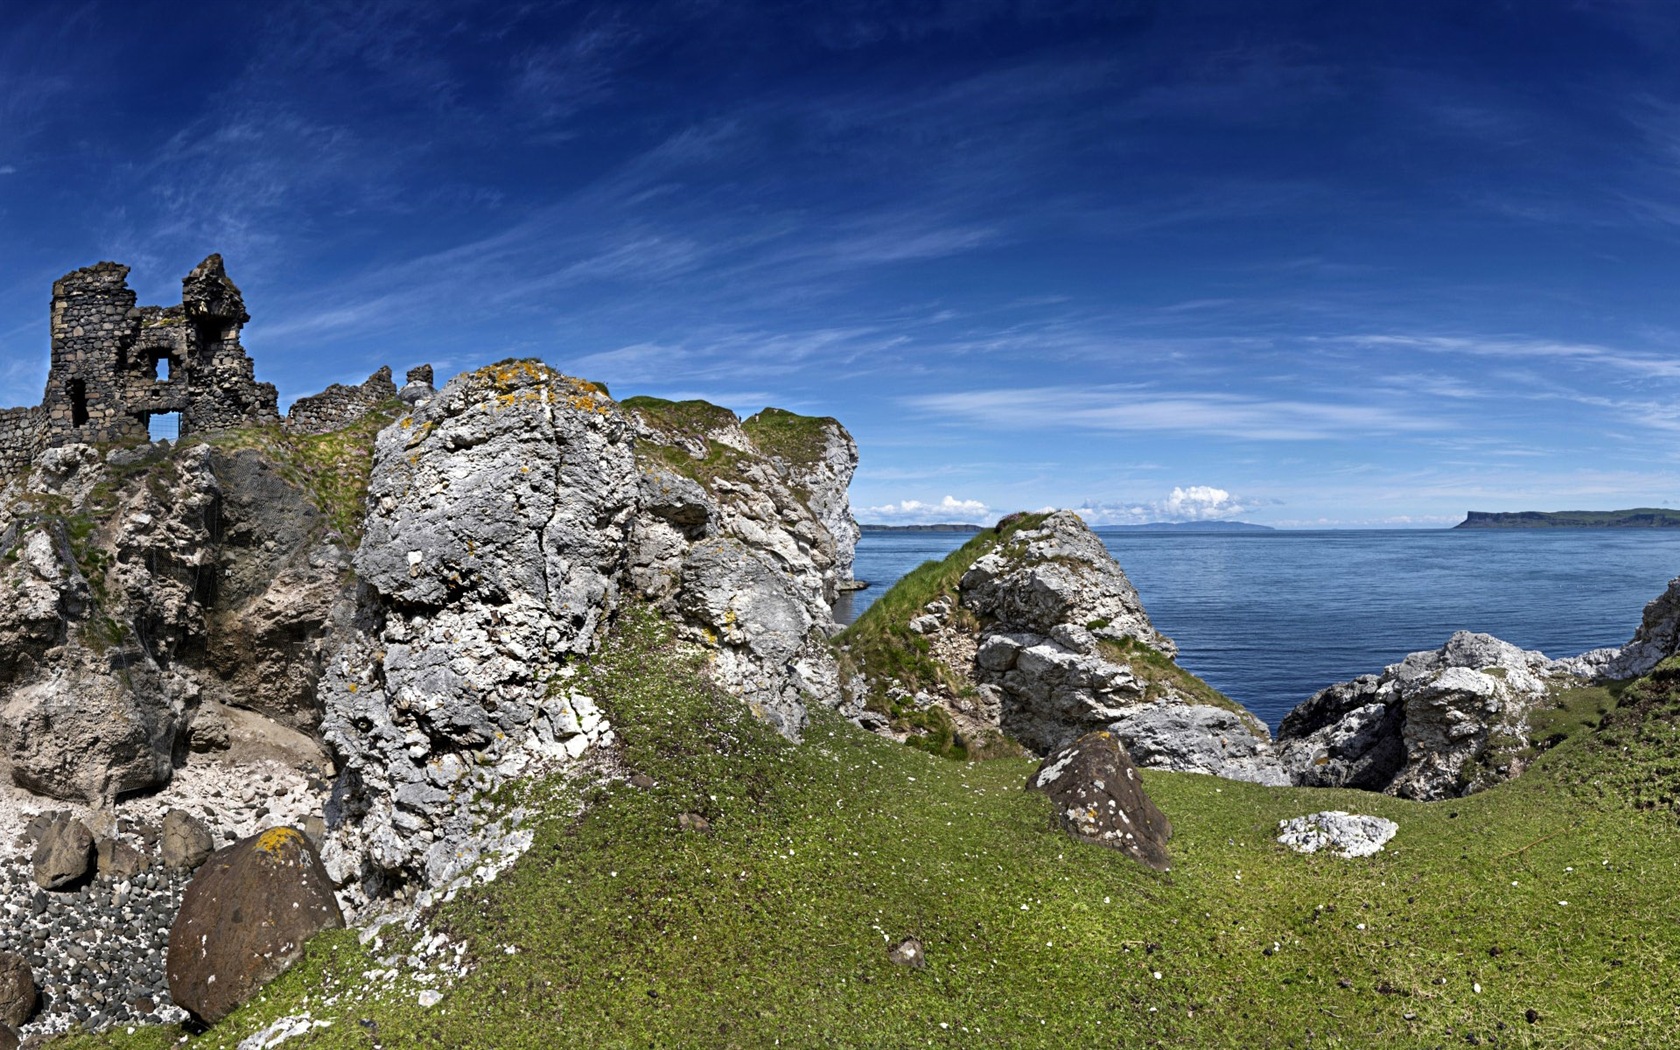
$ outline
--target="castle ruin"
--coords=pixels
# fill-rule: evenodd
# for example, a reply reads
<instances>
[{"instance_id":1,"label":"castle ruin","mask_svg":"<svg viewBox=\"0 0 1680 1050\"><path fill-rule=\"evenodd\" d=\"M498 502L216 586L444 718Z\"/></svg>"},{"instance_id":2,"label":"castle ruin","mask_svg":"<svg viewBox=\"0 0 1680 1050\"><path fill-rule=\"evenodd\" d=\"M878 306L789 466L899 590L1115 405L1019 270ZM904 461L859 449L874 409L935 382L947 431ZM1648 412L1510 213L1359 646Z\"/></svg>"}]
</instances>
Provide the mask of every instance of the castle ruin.
<instances>
[{"instance_id":1,"label":"castle ruin","mask_svg":"<svg viewBox=\"0 0 1680 1050\"><path fill-rule=\"evenodd\" d=\"M211 254L184 279L181 304L167 307L139 306L126 281L129 267L106 261L72 272L54 283L51 310L51 364L45 392L40 406L0 411L0 469L21 470L44 448L74 443L127 443L148 441L150 418L161 413L178 413L180 435L279 422L276 387L255 381L253 365L240 343L241 326L249 320L240 291L226 276L221 255Z\"/></svg>"}]
</instances>

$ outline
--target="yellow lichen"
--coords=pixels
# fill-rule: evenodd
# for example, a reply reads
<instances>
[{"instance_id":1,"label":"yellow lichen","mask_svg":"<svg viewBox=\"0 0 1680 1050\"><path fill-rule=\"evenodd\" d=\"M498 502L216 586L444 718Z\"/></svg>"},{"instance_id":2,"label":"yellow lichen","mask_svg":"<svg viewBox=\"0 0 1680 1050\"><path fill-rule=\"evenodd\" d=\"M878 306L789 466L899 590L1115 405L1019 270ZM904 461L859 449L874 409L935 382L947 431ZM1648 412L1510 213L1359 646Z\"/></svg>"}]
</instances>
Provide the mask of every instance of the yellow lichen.
<instances>
[{"instance_id":1,"label":"yellow lichen","mask_svg":"<svg viewBox=\"0 0 1680 1050\"><path fill-rule=\"evenodd\" d=\"M256 841L256 850L272 855L278 855L281 851L290 847L302 847L304 837L297 831L289 827L279 827L263 832Z\"/></svg>"}]
</instances>

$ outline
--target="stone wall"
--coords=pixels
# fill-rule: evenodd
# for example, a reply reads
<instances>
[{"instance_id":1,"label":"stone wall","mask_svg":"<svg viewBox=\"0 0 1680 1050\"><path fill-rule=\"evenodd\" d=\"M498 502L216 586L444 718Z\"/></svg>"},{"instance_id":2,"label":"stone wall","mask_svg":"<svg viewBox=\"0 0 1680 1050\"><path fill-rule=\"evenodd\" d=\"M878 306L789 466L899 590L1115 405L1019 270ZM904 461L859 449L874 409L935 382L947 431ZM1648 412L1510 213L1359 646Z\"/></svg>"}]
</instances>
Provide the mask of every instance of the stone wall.
<instances>
[{"instance_id":1,"label":"stone wall","mask_svg":"<svg viewBox=\"0 0 1680 1050\"><path fill-rule=\"evenodd\" d=\"M168 307L140 306L126 282L129 267L105 261L73 271L54 283L51 311L51 361L46 389L39 408L0 413L0 467L19 470L39 449L75 443L136 443L148 440L151 416L178 412L180 435L279 422L275 387L255 381L253 365L238 340L241 326L249 320L238 288L227 278L220 255L210 255L184 279L182 304Z\"/></svg>"},{"instance_id":2,"label":"stone wall","mask_svg":"<svg viewBox=\"0 0 1680 1050\"><path fill-rule=\"evenodd\" d=\"M0 409L0 474L19 474L27 470L43 436L42 411L39 407Z\"/></svg>"},{"instance_id":3,"label":"stone wall","mask_svg":"<svg viewBox=\"0 0 1680 1050\"><path fill-rule=\"evenodd\" d=\"M390 367L382 367L359 386L333 384L320 394L298 399L289 409L285 422L286 429L303 434L321 434L341 429L357 421L381 404L396 398L398 394Z\"/></svg>"}]
</instances>

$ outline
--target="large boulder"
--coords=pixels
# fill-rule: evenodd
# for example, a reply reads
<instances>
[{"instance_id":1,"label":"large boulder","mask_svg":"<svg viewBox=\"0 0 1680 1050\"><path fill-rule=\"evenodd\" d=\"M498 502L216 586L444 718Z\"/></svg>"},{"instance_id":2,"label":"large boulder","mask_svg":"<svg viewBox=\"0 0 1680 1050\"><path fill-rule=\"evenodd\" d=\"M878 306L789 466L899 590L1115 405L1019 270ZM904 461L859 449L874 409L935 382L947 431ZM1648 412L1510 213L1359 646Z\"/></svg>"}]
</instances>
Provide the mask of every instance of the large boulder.
<instances>
[{"instance_id":1,"label":"large boulder","mask_svg":"<svg viewBox=\"0 0 1680 1050\"><path fill-rule=\"evenodd\" d=\"M1171 824L1144 790L1136 768L1114 734L1101 731L1088 734L1048 756L1028 780L1027 789L1049 795L1058 824L1073 837L1118 851L1151 868L1162 871L1171 867L1167 844L1171 836Z\"/></svg>"},{"instance_id":2,"label":"large boulder","mask_svg":"<svg viewBox=\"0 0 1680 1050\"><path fill-rule=\"evenodd\" d=\"M214 842L210 832L203 822L185 810L176 808L168 811L163 819L160 838L160 856L165 867L176 869L195 870L208 860L214 851Z\"/></svg>"},{"instance_id":3,"label":"large boulder","mask_svg":"<svg viewBox=\"0 0 1680 1050\"><path fill-rule=\"evenodd\" d=\"M302 832L282 826L237 842L212 856L185 889L180 909L170 931L166 968L171 999L204 1024L220 1020L300 958L307 939L323 930L343 927L343 918L321 859Z\"/></svg>"},{"instance_id":4,"label":"large boulder","mask_svg":"<svg viewBox=\"0 0 1680 1050\"><path fill-rule=\"evenodd\" d=\"M1330 686L1302 703L1283 720L1278 733L1278 752L1294 783L1305 786L1362 788L1419 800L1432 800L1463 795L1517 775L1523 769L1520 754L1528 745L1528 714L1549 700L1553 687L1576 679L1541 653L1524 650L1486 634L1459 632L1437 651L1413 653L1381 673Z\"/></svg>"},{"instance_id":5,"label":"large boulder","mask_svg":"<svg viewBox=\"0 0 1680 1050\"><path fill-rule=\"evenodd\" d=\"M0 953L0 1026L20 1027L32 1017L38 1004L38 995L32 969L27 959L15 953Z\"/></svg>"},{"instance_id":6,"label":"large boulder","mask_svg":"<svg viewBox=\"0 0 1680 1050\"><path fill-rule=\"evenodd\" d=\"M60 814L41 829L32 859L35 883L43 889L56 890L75 883L87 876L94 864L94 836L82 821L67 814Z\"/></svg>"},{"instance_id":7,"label":"large boulder","mask_svg":"<svg viewBox=\"0 0 1680 1050\"><path fill-rule=\"evenodd\" d=\"M1298 853L1314 853L1328 849L1345 859L1372 855L1382 850L1384 846L1399 830L1399 825L1388 819L1374 816L1350 814L1345 811L1323 811L1309 815L1280 821L1278 842Z\"/></svg>"}]
</instances>

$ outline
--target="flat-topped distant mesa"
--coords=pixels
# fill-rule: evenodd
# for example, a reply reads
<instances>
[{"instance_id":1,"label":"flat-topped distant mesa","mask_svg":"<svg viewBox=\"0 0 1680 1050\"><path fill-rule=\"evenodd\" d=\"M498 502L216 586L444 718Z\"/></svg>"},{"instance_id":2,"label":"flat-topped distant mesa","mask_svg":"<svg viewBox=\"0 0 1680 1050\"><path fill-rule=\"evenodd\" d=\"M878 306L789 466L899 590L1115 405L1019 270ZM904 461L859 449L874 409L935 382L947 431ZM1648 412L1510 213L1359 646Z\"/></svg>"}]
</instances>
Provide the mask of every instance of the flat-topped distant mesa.
<instances>
[{"instance_id":1,"label":"flat-topped distant mesa","mask_svg":"<svg viewBox=\"0 0 1680 1050\"><path fill-rule=\"evenodd\" d=\"M1467 512L1466 520L1454 527L1460 529L1581 528L1680 528L1680 511L1656 508L1637 508L1611 511L1505 512Z\"/></svg>"}]
</instances>

